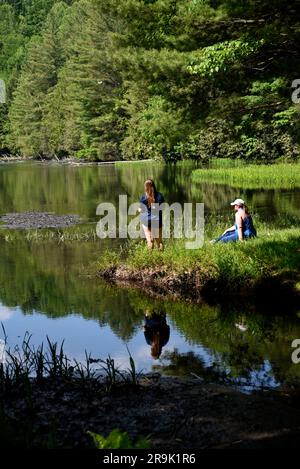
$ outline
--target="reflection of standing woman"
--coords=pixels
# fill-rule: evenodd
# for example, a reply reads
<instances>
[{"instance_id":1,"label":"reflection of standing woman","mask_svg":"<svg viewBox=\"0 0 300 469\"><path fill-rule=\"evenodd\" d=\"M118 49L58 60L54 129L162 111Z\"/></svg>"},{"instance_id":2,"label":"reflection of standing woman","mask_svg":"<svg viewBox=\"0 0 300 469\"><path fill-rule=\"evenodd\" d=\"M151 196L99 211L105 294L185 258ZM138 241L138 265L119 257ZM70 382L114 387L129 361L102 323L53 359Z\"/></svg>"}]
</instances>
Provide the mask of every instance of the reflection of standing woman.
<instances>
[{"instance_id":1,"label":"reflection of standing woman","mask_svg":"<svg viewBox=\"0 0 300 469\"><path fill-rule=\"evenodd\" d=\"M165 314L158 314L154 312L150 314L146 311L145 318L144 333L146 341L151 347L151 354L152 358L157 359L161 356L162 348L166 345L169 340L170 336L170 328L167 323Z\"/></svg>"},{"instance_id":2,"label":"reflection of standing woman","mask_svg":"<svg viewBox=\"0 0 300 469\"><path fill-rule=\"evenodd\" d=\"M160 204L164 203L164 198L162 194L156 190L154 182L150 179L145 181L144 186L145 193L140 199L140 206L139 210L141 213L141 220L143 227L148 246L151 250L154 246L155 242L159 248L163 250L162 233L162 211L158 209Z\"/></svg>"}]
</instances>

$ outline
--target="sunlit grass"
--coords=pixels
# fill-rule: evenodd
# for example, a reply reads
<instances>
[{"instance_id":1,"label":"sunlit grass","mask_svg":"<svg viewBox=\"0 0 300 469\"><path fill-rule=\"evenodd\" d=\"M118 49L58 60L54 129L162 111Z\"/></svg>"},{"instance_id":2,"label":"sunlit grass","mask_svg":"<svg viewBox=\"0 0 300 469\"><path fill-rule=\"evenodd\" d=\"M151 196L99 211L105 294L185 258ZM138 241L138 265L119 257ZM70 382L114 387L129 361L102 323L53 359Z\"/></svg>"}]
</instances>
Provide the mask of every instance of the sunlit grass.
<instances>
[{"instance_id":1,"label":"sunlit grass","mask_svg":"<svg viewBox=\"0 0 300 469\"><path fill-rule=\"evenodd\" d=\"M254 189L285 189L300 188L300 163L295 164L279 163L281 164L265 165L252 165L232 167L228 167L204 169L197 169L192 174L192 181L195 183L199 183L208 182L216 184L222 184L237 188Z\"/></svg>"},{"instance_id":2,"label":"sunlit grass","mask_svg":"<svg viewBox=\"0 0 300 469\"><path fill-rule=\"evenodd\" d=\"M191 273L196 272L204 282L211 279L221 280L229 285L242 283L286 272L298 271L300 263L300 227L292 227L279 230L259 222L257 226L259 235L256 239L235 243L210 245L210 237L206 237L204 244L200 249L186 249L185 239L172 239L166 241L164 251L155 250L149 250L144 242L129 242L126 250L119 254L115 252L107 252L102 256L97 265L100 270L111 267L125 267L130 270L138 272L145 271L156 271L162 275ZM217 234L216 228L210 228L210 234Z\"/></svg>"}]
</instances>

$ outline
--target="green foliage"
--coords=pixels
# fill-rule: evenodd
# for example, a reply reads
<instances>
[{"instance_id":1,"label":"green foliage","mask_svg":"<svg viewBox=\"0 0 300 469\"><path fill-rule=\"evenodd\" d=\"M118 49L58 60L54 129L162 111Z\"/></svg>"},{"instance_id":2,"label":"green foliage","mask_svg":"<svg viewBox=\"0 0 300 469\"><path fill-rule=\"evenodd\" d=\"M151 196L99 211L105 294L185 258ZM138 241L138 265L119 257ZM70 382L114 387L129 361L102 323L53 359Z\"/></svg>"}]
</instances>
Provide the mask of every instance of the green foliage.
<instances>
[{"instance_id":1,"label":"green foliage","mask_svg":"<svg viewBox=\"0 0 300 469\"><path fill-rule=\"evenodd\" d=\"M48 146L48 137L44 120L47 112L47 96L58 82L58 71L65 60L63 46L63 36L61 28L66 10L66 6L62 1L55 4L48 16L46 23L43 29L42 38L34 37L30 42L28 50L28 60L24 66L23 71L16 90L15 89L13 102L10 108L11 137L14 144L22 153L30 156L34 156L49 153Z\"/></svg>"},{"instance_id":2,"label":"green foliage","mask_svg":"<svg viewBox=\"0 0 300 469\"><path fill-rule=\"evenodd\" d=\"M142 159L151 158L169 161L188 159L205 160L216 157L255 160L271 160L283 157L294 159L299 157L300 126L298 106L291 103L291 81L300 71L297 46L300 38L299 21L291 6L282 0L272 2L229 0L214 2L203 0L159 0L155 1L139 0L77 0L21 0L17 2L2 0L0 4L0 78L7 80L9 100L7 107L0 110L0 146L26 156L59 158L70 155L81 159L98 160Z\"/></svg>"},{"instance_id":3,"label":"green foliage","mask_svg":"<svg viewBox=\"0 0 300 469\"><path fill-rule=\"evenodd\" d=\"M105 438L104 436L91 432L87 433L93 438L96 448L101 450L102 449L149 449L150 447L149 441L146 439L140 439L135 443L133 443L126 432L123 432L117 429L111 431L111 433Z\"/></svg>"},{"instance_id":4,"label":"green foliage","mask_svg":"<svg viewBox=\"0 0 300 469\"><path fill-rule=\"evenodd\" d=\"M188 67L188 71L193 74L211 78L221 72L225 72L229 66L238 62L242 59L251 55L258 51L264 42L263 40L257 41L248 41L243 38L237 40L227 41L203 48L199 54L199 57L195 56Z\"/></svg>"},{"instance_id":5,"label":"green foliage","mask_svg":"<svg viewBox=\"0 0 300 469\"><path fill-rule=\"evenodd\" d=\"M133 159L137 158L142 159L148 158L153 159L160 159L162 156L165 161L170 161L174 156L174 148L176 144L182 140L187 130L188 126L184 123L183 118L179 110L172 109L167 101L163 98L159 96L154 96L148 100L147 107L142 111L131 119L130 124L130 133L123 141L121 146L125 157L129 159Z\"/></svg>"}]
</instances>

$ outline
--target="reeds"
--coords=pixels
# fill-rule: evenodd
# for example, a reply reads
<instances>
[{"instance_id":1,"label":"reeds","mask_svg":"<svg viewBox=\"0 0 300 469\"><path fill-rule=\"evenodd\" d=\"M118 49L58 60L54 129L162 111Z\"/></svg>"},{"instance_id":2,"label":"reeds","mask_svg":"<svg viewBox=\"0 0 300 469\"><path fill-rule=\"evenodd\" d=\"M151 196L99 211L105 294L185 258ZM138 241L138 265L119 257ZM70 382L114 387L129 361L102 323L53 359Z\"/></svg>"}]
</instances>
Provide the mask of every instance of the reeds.
<instances>
[{"instance_id":1,"label":"reeds","mask_svg":"<svg viewBox=\"0 0 300 469\"><path fill-rule=\"evenodd\" d=\"M52 342L47 336L47 344L45 348L43 343L36 349L31 343L31 335L26 332L20 347L16 346L12 349L7 347L7 336L5 330L2 325L6 347L5 353L0 364L0 395L3 395L14 387L20 385L29 385L33 383L41 383L46 380L56 380L71 381L84 386L90 382L97 383L105 392L110 392L114 386L123 384L136 386L138 383L139 374L137 373L134 361L128 349L129 357L129 368L126 370L121 370L116 364L114 359L110 357L103 359L93 359L89 353L85 352L85 360L82 362L75 359L70 359L66 354L64 350L64 340L60 345L56 342ZM95 366L98 363L99 367Z\"/></svg>"},{"instance_id":2,"label":"reeds","mask_svg":"<svg viewBox=\"0 0 300 469\"><path fill-rule=\"evenodd\" d=\"M197 169L192 174L192 181L195 183L204 183L221 184L241 189L291 189L300 187L300 164L279 163L270 165L261 165L253 164L245 166L229 167L226 166L206 169Z\"/></svg>"},{"instance_id":3,"label":"reeds","mask_svg":"<svg viewBox=\"0 0 300 469\"><path fill-rule=\"evenodd\" d=\"M72 229L68 228L63 230L61 229L52 229L48 228L44 229L28 229L24 230L16 229L8 229L4 227L0 227L0 238L6 242L10 243L22 241L25 241L29 243L48 241L52 241L57 243L76 242L94 242L100 239L97 235L95 226L87 229L81 228Z\"/></svg>"}]
</instances>

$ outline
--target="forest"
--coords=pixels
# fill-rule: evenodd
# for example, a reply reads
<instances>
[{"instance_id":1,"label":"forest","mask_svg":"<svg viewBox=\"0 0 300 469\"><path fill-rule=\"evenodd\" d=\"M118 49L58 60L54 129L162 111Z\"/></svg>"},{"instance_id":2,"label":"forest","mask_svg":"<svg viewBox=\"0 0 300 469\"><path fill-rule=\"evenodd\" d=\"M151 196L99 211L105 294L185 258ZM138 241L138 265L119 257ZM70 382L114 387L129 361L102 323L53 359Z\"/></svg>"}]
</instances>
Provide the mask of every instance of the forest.
<instances>
[{"instance_id":1,"label":"forest","mask_svg":"<svg viewBox=\"0 0 300 469\"><path fill-rule=\"evenodd\" d=\"M0 155L42 159L69 157L93 161L161 159L168 162L188 159L205 161L210 158L230 158L251 161L298 160L300 151L299 103L292 101L293 82L300 78L300 1L264 0L0 0L0 77L6 88L6 104L0 104Z\"/></svg>"}]
</instances>

